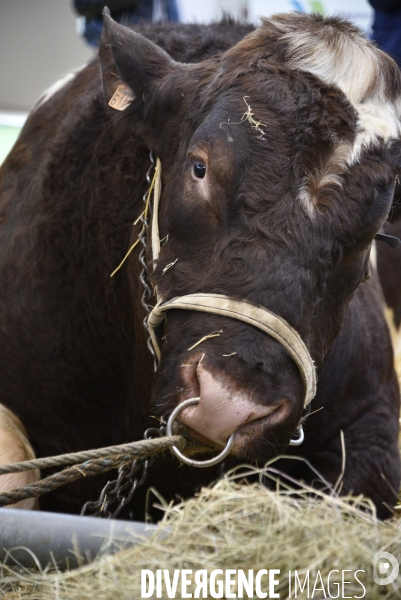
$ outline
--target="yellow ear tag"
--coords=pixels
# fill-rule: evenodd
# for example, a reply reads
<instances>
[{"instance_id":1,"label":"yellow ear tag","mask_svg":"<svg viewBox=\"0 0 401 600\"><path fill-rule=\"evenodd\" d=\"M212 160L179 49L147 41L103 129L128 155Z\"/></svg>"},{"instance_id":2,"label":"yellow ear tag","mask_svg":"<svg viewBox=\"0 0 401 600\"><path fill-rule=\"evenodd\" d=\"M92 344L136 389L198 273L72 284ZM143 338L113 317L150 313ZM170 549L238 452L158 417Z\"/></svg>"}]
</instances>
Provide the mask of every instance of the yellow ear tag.
<instances>
[{"instance_id":1,"label":"yellow ear tag","mask_svg":"<svg viewBox=\"0 0 401 600\"><path fill-rule=\"evenodd\" d=\"M109 102L108 105L113 108L120 111L124 111L131 103L134 99L135 95L129 86L125 84L119 84L117 88Z\"/></svg>"}]
</instances>

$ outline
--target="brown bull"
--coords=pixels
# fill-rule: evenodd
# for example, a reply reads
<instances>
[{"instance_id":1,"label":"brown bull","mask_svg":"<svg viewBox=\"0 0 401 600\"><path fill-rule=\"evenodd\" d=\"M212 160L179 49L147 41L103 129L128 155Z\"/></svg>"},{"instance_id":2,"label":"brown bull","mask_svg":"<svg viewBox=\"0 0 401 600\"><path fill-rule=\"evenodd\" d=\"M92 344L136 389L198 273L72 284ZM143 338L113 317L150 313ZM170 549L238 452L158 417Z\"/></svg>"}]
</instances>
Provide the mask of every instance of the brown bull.
<instances>
[{"instance_id":1,"label":"brown bull","mask_svg":"<svg viewBox=\"0 0 401 600\"><path fill-rule=\"evenodd\" d=\"M382 314L381 292L374 277L367 284L371 243L387 218L394 203L394 184L400 165L401 80L394 61L365 40L353 26L340 20L292 14L275 16L241 39L244 30L232 24L224 52L220 51L220 29L195 28L193 47L182 44L193 30L182 25L144 28L145 36L156 39L170 54L148 39L115 23L107 15L98 58L34 108L16 145L0 171L0 290L0 401L21 418L38 457L139 439L153 422L151 413L166 414L187 398L200 397L200 403L184 410L179 418L197 436L221 448L234 433L234 446L225 466L248 460L260 464L286 451L306 407L305 374L283 343L260 329L238 319L194 310L172 309L157 334L162 341L161 361L153 384L153 361L147 350L137 245L116 275L110 276L140 232L140 224L133 225L142 211L150 151L162 162L162 190L158 215L160 254L152 258L149 232L148 272L161 303L193 294L218 294L264 311L288 323L317 367L318 386L310 417L305 426L305 443L292 452L307 458L328 484L336 484L343 466L342 431L346 458L341 491L368 495L384 517L401 477L397 442L399 395L388 332ZM198 484L214 479L218 471L179 468L176 460L168 457L154 467L149 481L166 497L192 494ZM86 480L42 499L43 508L77 512L85 500L97 498L102 481ZM310 482L317 477L307 464L286 460L279 468ZM207 60L199 31L219 42Z\"/></svg>"}]
</instances>

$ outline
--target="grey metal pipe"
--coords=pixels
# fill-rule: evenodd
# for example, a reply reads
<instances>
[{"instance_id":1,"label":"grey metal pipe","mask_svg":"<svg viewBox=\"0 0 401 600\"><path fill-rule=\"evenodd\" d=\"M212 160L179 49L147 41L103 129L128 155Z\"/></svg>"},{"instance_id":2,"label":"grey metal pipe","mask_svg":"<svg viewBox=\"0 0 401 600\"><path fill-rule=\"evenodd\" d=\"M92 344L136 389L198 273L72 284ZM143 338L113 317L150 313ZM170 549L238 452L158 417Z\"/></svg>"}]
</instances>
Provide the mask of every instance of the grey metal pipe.
<instances>
[{"instance_id":1,"label":"grey metal pipe","mask_svg":"<svg viewBox=\"0 0 401 600\"><path fill-rule=\"evenodd\" d=\"M94 560L98 555L115 553L121 549L128 548L140 543L157 530L157 526L138 522L102 519L91 517L84 517L37 511L32 511L0 508L0 561L9 564L17 564L31 568L37 566L43 568L50 563L55 564L61 569L72 568L86 564Z\"/></svg>"}]
</instances>

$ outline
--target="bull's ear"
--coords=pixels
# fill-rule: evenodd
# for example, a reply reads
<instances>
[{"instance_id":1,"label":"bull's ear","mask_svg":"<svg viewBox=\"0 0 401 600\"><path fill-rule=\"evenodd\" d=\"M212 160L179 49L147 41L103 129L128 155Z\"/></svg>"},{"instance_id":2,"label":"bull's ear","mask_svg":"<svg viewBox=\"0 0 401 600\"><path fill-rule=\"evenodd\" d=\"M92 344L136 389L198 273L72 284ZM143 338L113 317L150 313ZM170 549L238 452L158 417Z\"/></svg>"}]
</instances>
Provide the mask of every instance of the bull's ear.
<instances>
[{"instance_id":1,"label":"bull's ear","mask_svg":"<svg viewBox=\"0 0 401 600\"><path fill-rule=\"evenodd\" d=\"M147 90L158 80L177 69L178 65L169 55L149 40L127 28L117 23L111 18L109 9L105 8L103 12L104 24L99 47L99 56L104 90L106 101L109 105L120 110L126 109L135 97L143 98Z\"/></svg>"}]
</instances>

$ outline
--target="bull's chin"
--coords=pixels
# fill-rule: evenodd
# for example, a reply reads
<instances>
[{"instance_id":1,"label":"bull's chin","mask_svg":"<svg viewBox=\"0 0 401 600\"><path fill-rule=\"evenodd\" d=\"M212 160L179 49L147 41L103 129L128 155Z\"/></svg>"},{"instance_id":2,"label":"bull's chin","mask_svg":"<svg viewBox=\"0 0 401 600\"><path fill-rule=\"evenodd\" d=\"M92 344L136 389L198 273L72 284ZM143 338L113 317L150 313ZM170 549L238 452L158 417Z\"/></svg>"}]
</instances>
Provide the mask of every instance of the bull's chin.
<instances>
[{"instance_id":1,"label":"bull's chin","mask_svg":"<svg viewBox=\"0 0 401 600\"><path fill-rule=\"evenodd\" d=\"M284 433L284 428L273 428L268 424L269 418L268 417L243 425L235 434L232 453L244 460L251 460L260 463L264 463L269 460L276 457L284 452L290 441L290 436Z\"/></svg>"}]
</instances>

